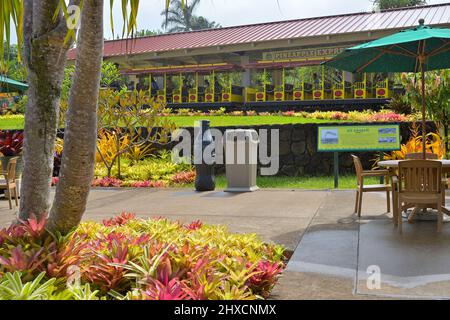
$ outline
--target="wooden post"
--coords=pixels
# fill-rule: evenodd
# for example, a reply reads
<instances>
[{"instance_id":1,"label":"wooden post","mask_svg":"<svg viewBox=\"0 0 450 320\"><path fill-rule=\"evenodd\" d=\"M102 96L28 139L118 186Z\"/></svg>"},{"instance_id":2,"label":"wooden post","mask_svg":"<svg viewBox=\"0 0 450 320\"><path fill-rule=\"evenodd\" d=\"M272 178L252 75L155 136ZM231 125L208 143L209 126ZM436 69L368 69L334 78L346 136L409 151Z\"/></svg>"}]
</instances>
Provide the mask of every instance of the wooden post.
<instances>
[{"instance_id":1,"label":"wooden post","mask_svg":"<svg viewBox=\"0 0 450 320\"><path fill-rule=\"evenodd\" d=\"M422 81L421 85L422 89L422 141L423 147L422 145L423 151L423 159L426 160L426 130L426 108L425 87L425 78L424 65L423 67L424 62L424 58L420 56L419 60L420 60L421 75Z\"/></svg>"}]
</instances>

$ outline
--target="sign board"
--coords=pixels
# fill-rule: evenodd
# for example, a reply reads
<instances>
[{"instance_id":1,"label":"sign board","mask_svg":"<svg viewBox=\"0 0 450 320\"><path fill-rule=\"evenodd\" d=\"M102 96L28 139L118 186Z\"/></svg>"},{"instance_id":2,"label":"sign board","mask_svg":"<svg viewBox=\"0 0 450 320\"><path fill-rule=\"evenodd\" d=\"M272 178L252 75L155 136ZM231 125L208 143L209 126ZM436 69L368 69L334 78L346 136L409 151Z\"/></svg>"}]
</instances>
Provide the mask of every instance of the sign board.
<instances>
[{"instance_id":1,"label":"sign board","mask_svg":"<svg viewBox=\"0 0 450 320\"><path fill-rule=\"evenodd\" d=\"M400 125L396 124L379 124L374 125L352 125L330 126L320 126L318 130L318 152L334 152L367 151L387 151L400 150L401 146L400 129Z\"/></svg>"},{"instance_id":2,"label":"sign board","mask_svg":"<svg viewBox=\"0 0 450 320\"><path fill-rule=\"evenodd\" d=\"M323 48L319 48L296 50L267 52L263 53L263 61L275 61L298 60L302 60L322 58L330 58L342 52L347 48L344 47L327 47Z\"/></svg>"}]
</instances>

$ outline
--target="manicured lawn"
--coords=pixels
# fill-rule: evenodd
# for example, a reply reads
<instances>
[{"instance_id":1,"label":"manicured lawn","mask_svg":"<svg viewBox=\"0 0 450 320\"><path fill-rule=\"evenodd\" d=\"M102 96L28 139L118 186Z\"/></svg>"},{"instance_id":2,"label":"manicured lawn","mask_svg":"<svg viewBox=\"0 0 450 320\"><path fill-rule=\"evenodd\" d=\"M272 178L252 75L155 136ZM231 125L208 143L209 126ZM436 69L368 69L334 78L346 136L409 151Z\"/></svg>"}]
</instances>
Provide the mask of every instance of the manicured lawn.
<instances>
[{"instance_id":1,"label":"manicured lawn","mask_svg":"<svg viewBox=\"0 0 450 320\"><path fill-rule=\"evenodd\" d=\"M0 129L3 130L10 130L23 129L24 125L24 118L19 117L15 118L4 117L0 117Z\"/></svg>"},{"instance_id":2,"label":"manicured lawn","mask_svg":"<svg viewBox=\"0 0 450 320\"><path fill-rule=\"evenodd\" d=\"M311 177L258 177L258 181L257 183L260 188L289 189L311 189L313 190L334 189L334 177L330 176L316 177ZM356 185L356 177L352 175L347 175L345 176L341 176L339 182L339 189L355 189ZM216 183L217 189L225 189L227 184L225 176L221 175L216 177ZM381 182L376 178L367 178L364 183L371 184L378 184ZM193 184L185 186L193 189Z\"/></svg>"},{"instance_id":3,"label":"manicured lawn","mask_svg":"<svg viewBox=\"0 0 450 320\"><path fill-rule=\"evenodd\" d=\"M179 127L190 127L194 126L195 122L201 120L210 120L213 127L230 126L243 126L266 125L280 124L311 123L322 123L339 122L337 121L321 120L298 117L276 116L168 116L169 120L174 122ZM0 130L6 130L23 129L24 123L24 119L21 117L14 118L6 117L0 117Z\"/></svg>"},{"instance_id":4,"label":"manicured lawn","mask_svg":"<svg viewBox=\"0 0 450 320\"><path fill-rule=\"evenodd\" d=\"M179 127L194 127L195 121L204 120L210 120L213 127L230 126L246 126L263 125L286 124L294 124L298 123L302 124L309 123L326 123L335 122L337 121L321 120L299 117L277 116L229 116L173 116L169 117L171 121L175 122Z\"/></svg>"}]
</instances>

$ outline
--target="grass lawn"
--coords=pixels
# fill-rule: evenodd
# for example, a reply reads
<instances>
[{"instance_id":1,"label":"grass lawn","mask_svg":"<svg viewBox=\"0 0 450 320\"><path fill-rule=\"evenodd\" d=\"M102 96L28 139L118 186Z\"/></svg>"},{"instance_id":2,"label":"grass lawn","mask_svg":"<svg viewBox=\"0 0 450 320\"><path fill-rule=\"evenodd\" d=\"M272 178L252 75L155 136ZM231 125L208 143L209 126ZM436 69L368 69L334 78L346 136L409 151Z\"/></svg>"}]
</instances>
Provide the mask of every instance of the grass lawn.
<instances>
[{"instance_id":1,"label":"grass lawn","mask_svg":"<svg viewBox=\"0 0 450 320\"><path fill-rule=\"evenodd\" d=\"M194 127L195 121L204 120L211 120L211 127L232 126L245 126L264 125L287 124L294 124L298 123L302 124L309 123L324 123L337 122L335 121L311 119L300 117L274 116L234 116L227 115L223 116L172 116L168 118L180 127Z\"/></svg>"},{"instance_id":2,"label":"grass lawn","mask_svg":"<svg viewBox=\"0 0 450 320\"><path fill-rule=\"evenodd\" d=\"M324 176L322 177L258 177L257 185L261 188L288 189L311 189L315 190L332 189L334 188L334 177L330 176ZM347 175L345 176L341 176L339 182L339 189L356 189L356 177L353 175ZM217 189L225 189L227 184L225 176L221 175L216 177L216 185ZM364 180L366 184L379 184L380 180L377 178L369 178ZM185 186L193 189L193 184L187 185Z\"/></svg>"},{"instance_id":3,"label":"grass lawn","mask_svg":"<svg viewBox=\"0 0 450 320\"><path fill-rule=\"evenodd\" d=\"M323 123L338 122L338 121L321 120L298 117L274 116L169 116L168 119L173 122L179 127L194 127L195 121L202 120L210 120L213 127L230 126L249 126L260 125L283 124ZM0 130L8 130L23 129L24 124L24 120L22 117L12 118L8 118L0 117Z\"/></svg>"},{"instance_id":4,"label":"grass lawn","mask_svg":"<svg viewBox=\"0 0 450 320\"><path fill-rule=\"evenodd\" d=\"M10 118L0 117L0 129L3 130L10 130L23 129L24 125L24 118Z\"/></svg>"}]
</instances>

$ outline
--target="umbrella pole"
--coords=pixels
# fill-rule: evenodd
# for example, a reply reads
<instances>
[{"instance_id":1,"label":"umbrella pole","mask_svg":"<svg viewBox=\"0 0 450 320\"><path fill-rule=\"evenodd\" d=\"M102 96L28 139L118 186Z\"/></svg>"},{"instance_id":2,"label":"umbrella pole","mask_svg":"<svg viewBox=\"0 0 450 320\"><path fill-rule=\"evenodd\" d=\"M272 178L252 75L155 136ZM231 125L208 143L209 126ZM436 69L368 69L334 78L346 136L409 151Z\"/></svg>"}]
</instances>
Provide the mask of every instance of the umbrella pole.
<instances>
[{"instance_id":1,"label":"umbrella pole","mask_svg":"<svg viewBox=\"0 0 450 320\"><path fill-rule=\"evenodd\" d=\"M426 148L426 132L427 134L426 125L426 110L425 89L425 74L422 60L420 63L421 71L421 77L422 81L421 85L422 97L422 141L423 155L423 159L426 160L426 155L427 151Z\"/></svg>"}]
</instances>

